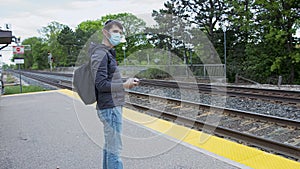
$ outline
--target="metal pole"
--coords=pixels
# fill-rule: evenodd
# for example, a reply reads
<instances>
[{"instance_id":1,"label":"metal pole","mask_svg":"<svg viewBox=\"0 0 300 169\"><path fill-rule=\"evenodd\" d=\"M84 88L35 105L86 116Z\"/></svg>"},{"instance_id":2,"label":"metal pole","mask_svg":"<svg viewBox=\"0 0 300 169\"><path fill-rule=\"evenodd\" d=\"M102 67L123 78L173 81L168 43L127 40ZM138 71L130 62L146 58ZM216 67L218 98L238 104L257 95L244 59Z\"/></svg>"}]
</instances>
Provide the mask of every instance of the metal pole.
<instances>
[{"instance_id":1,"label":"metal pole","mask_svg":"<svg viewBox=\"0 0 300 169\"><path fill-rule=\"evenodd\" d=\"M226 29L224 32L224 61L225 59L224 64L225 78L226 80Z\"/></svg>"},{"instance_id":2,"label":"metal pole","mask_svg":"<svg viewBox=\"0 0 300 169\"><path fill-rule=\"evenodd\" d=\"M19 68L19 72L20 86L20 93L22 93L22 84L21 77L20 64L18 64Z\"/></svg>"},{"instance_id":3,"label":"metal pole","mask_svg":"<svg viewBox=\"0 0 300 169\"><path fill-rule=\"evenodd\" d=\"M193 63L192 60L192 49L190 49L189 52L190 57L190 61L191 67Z\"/></svg>"},{"instance_id":4,"label":"metal pole","mask_svg":"<svg viewBox=\"0 0 300 169\"><path fill-rule=\"evenodd\" d=\"M50 70L52 73L52 61L50 61Z\"/></svg>"},{"instance_id":5,"label":"metal pole","mask_svg":"<svg viewBox=\"0 0 300 169\"><path fill-rule=\"evenodd\" d=\"M204 74L204 78L206 78L206 67L204 63L203 70Z\"/></svg>"},{"instance_id":6,"label":"metal pole","mask_svg":"<svg viewBox=\"0 0 300 169\"><path fill-rule=\"evenodd\" d=\"M50 68L51 73L52 71L52 53L50 52L48 52L48 61Z\"/></svg>"},{"instance_id":7,"label":"metal pole","mask_svg":"<svg viewBox=\"0 0 300 169\"><path fill-rule=\"evenodd\" d=\"M150 63L149 53L147 53L147 65L151 64Z\"/></svg>"},{"instance_id":8,"label":"metal pole","mask_svg":"<svg viewBox=\"0 0 300 169\"><path fill-rule=\"evenodd\" d=\"M124 48L123 52L124 50L124 66L126 66L126 53Z\"/></svg>"},{"instance_id":9,"label":"metal pole","mask_svg":"<svg viewBox=\"0 0 300 169\"><path fill-rule=\"evenodd\" d=\"M191 49L188 49L188 51L190 59L190 70L192 73L192 60ZM189 75L188 68L187 70L187 71Z\"/></svg>"},{"instance_id":10,"label":"metal pole","mask_svg":"<svg viewBox=\"0 0 300 169\"><path fill-rule=\"evenodd\" d=\"M186 61L185 65L186 69L186 73L189 79L189 74L188 67L187 58L186 56L185 63Z\"/></svg>"},{"instance_id":11,"label":"metal pole","mask_svg":"<svg viewBox=\"0 0 300 169\"><path fill-rule=\"evenodd\" d=\"M126 47L124 46L122 46L122 49L124 53L124 66L126 66L126 51L125 53Z\"/></svg>"}]
</instances>

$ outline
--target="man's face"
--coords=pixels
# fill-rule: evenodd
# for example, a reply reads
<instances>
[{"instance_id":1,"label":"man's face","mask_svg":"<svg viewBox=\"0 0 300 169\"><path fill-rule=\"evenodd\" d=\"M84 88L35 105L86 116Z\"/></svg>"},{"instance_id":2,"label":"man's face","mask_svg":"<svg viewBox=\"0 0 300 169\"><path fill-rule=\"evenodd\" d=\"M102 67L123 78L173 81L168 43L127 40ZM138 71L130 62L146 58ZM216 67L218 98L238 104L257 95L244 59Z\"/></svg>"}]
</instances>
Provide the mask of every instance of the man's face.
<instances>
[{"instance_id":1,"label":"man's face","mask_svg":"<svg viewBox=\"0 0 300 169\"><path fill-rule=\"evenodd\" d=\"M109 30L104 29L102 30L103 34L107 40L108 41L104 42L108 46L112 46L110 47L116 46L122 42L124 41L121 39L125 39L123 34L123 30L116 25L114 23Z\"/></svg>"},{"instance_id":2,"label":"man's face","mask_svg":"<svg viewBox=\"0 0 300 169\"><path fill-rule=\"evenodd\" d=\"M121 37L123 35L123 31L116 25L112 25L111 29L109 31L110 34L113 33L120 33ZM108 36L110 37L110 35Z\"/></svg>"}]
</instances>

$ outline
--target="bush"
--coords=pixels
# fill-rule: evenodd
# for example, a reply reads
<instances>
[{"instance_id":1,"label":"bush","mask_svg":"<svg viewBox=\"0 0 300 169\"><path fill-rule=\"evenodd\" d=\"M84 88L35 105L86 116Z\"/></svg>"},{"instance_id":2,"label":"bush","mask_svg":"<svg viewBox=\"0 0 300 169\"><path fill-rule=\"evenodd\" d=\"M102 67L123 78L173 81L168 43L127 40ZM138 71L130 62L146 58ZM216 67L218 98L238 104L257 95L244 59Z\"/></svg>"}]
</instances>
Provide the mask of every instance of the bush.
<instances>
[{"instance_id":1,"label":"bush","mask_svg":"<svg viewBox=\"0 0 300 169\"><path fill-rule=\"evenodd\" d=\"M142 78L149 79L162 79L171 78L171 76L166 72L162 70L154 68L150 68L137 74L136 77L142 79Z\"/></svg>"}]
</instances>

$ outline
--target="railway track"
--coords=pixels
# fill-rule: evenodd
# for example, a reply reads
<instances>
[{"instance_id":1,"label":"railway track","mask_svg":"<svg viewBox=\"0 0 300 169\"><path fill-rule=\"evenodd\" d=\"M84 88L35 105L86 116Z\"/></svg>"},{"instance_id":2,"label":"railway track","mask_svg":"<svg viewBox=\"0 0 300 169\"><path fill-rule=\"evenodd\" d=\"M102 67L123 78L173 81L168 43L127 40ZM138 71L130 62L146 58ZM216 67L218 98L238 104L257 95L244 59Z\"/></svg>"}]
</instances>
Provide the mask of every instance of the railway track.
<instances>
[{"instance_id":1,"label":"railway track","mask_svg":"<svg viewBox=\"0 0 300 169\"><path fill-rule=\"evenodd\" d=\"M248 98L254 100L258 100L271 103L278 104L289 105L293 106L300 107L300 91L285 90L258 88L247 87L231 86L208 84L182 82L155 80L142 79L140 85L145 86L154 86L161 87L186 89L191 90L202 93L211 95L212 94L217 95L221 95L231 97ZM64 73L47 72L33 71L29 71L35 73L66 77L68 78L72 78L74 74Z\"/></svg>"},{"instance_id":2,"label":"railway track","mask_svg":"<svg viewBox=\"0 0 300 169\"><path fill-rule=\"evenodd\" d=\"M242 111L238 110L228 109L188 101L184 101L180 99L170 98L132 91L127 91L127 106L152 115L187 126L200 130L205 126L205 132L213 131L213 134L220 136L229 138L249 145L258 147L267 151L277 154L296 160L300 160L300 122L283 118ZM51 79L42 75L32 74L28 72L26 73L22 72L23 75L58 87L72 90L72 82L69 80L63 80ZM141 85L149 85L152 81L143 80ZM218 91L222 91L225 87L218 87ZM163 82L159 84L155 83L162 86L167 83ZM69 75L64 75L67 77L72 77Z\"/></svg>"},{"instance_id":3,"label":"railway track","mask_svg":"<svg viewBox=\"0 0 300 169\"><path fill-rule=\"evenodd\" d=\"M300 107L300 91L280 90L272 89L252 88L248 87L228 86L221 85L205 84L200 84L180 82L170 81L148 80L142 80L141 85L149 86L153 86L166 87L166 86L174 88L187 89L192 90L203 93L212 94L218 94L225 95L231 97L237 97L248 98L258 100L267 101L272 103L281 104L285 104L294 105Z\"/></svg>"},{"instance_id":4,"label":"railway track","mask_svg":"<svg viewBox=\"0 0 300 169\"><path fill-rule=\"evenodd\" d=\"M40 81L53 86L60 88L72 90L72 81L70 80L66 80L53 78L45 77L44 74L49 74L49 72L46 73L42 73L34 71L22 71L22 75L35 80ZM70 79L70 75L68 74L57 74L55 73L50 75L58 76L69 77ZM20 73L17 71L12 71L12 72L16 73Z\"/></svg>"},{"instance_id":5,"label":"railway track","mask_svg":"<svg viewBox=\"0 0 300 169\"><path fill-rule=\"evenodd\" d=\"M179 100L172 98L168 98L131 91L127 91L128 95L127 99L127 106L130 108L135 108L139 111L183 125L200 130L205 126L205 129L219 136L228 137L235 140L242 141L249 145L256 146L277 154L283 154L298 160L300 156L300 122L287 119L246 112L238 110L220 108L187 101Z\"/></svg>"}]
</instances>

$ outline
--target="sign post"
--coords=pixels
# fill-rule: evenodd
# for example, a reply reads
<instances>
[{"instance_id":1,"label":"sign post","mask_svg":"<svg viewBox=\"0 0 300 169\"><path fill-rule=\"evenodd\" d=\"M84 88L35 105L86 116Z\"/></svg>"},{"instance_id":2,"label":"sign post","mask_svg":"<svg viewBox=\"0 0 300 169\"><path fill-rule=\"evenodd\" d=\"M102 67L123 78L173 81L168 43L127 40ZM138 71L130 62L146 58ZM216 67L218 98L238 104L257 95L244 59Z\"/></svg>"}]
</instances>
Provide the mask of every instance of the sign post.
<instances>
[{"instance_id":1,"label":"sign post","mask_svg":"<svg viewBox=\"0 0 300 169\"><path fill-rule=\"evenodd\" d=\"M24 59L22 58L15 58L14 61L17 65L18 63L19 72L20 86L20 93L22 93L22 82L21 75L20 64L24 64Z\"/></svg>"}]
</instances>

